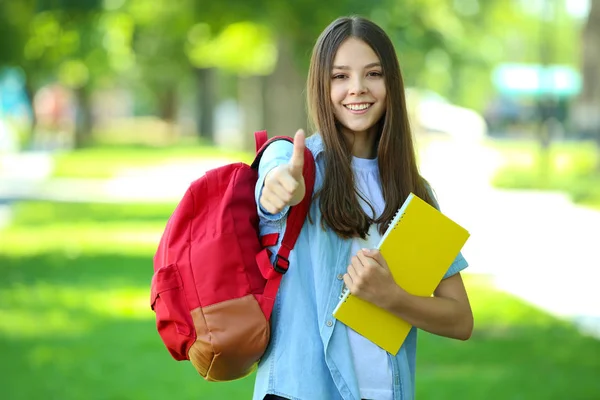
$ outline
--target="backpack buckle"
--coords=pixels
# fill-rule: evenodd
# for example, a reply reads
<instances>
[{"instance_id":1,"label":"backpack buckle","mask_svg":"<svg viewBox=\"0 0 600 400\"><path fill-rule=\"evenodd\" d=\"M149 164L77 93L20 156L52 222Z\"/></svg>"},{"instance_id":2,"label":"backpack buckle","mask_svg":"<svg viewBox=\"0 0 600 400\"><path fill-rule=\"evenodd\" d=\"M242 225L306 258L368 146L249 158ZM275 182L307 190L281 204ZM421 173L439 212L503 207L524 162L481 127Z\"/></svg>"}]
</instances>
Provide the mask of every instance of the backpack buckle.
<instances>
[{"instance_id":1,"label":"backpack buckle","mask_svg":"<svg viewBox=\"0 0 600 400\"><path fill-rule=\"evenodd\" d=\"M275 258L273 265L274 270L283 275L284 274L288 271L289 265L289 260L285 257L282 256L278 254Z\"/></svg>"}]
</instances>

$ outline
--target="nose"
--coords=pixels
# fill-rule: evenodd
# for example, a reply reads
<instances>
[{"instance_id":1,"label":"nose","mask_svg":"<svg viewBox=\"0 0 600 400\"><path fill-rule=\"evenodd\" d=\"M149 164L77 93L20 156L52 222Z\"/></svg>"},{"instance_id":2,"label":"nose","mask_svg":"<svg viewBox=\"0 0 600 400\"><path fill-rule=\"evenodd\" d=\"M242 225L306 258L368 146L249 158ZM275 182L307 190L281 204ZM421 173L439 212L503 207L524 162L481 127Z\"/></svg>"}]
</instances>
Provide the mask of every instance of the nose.
<instances>
[{"instance_id":1,"label":"nose","mask_svg":"<svg viewBox=\"0 0 600 400\"><path fill-rule=\"evenodd\" d=\"M353 95L359 95L364 93L368 90L367 89L365 82L362 76L359 75L352 79L349 92Z\"/></svg>"}]
</instances>

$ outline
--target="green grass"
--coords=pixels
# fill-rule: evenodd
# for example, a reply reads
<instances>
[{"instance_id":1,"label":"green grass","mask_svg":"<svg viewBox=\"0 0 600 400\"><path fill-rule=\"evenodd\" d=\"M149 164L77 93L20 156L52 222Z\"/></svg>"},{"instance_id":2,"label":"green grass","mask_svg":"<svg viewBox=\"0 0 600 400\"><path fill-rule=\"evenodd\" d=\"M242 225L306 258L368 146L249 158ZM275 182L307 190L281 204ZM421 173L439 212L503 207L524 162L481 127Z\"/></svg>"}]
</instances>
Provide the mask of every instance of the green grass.
<instances>
[{"instance_id":1,"label":"green grass","mask_svg":"<svg viewBox=\"0 0 600 400\"><path fill-rule=\"evenodd\" d=\"M600 370L600 341L582 336L570 324L552 317L524 303L516 298L493 289L486 277L467 276L466 283L474 311L476 327L472 338L466 342L451 341L429 334L420 336L417 373L417 399L591 399L600 398L600 382L597 377Z\"/></svg>"},{"instance_id":2,"label":"green grass","mask_svg":"<svg viewBox=\"0 0 600 400\"><path fill-rule=\"evenodd\" d=\"M118 146L100 146L81 149L57 154L54 158L54 165L53 176L58 177L85 178L110 178L127 169L157 166L161 164L175 163L190 164L207 160L224 159L234 161L252 162L253 154L246 152L227 150L204 144L192 143L190 145L170 146L161 147L124 145Z\"/></svg>"},{"instance_id":3,"label":"green grass","mask_svg":"<svg viewBox=\"0 0 600 400\"><path fill-rule=\"evenodd\" d=\"M149 285L152 273L151 259L164 224L173 209L173 204L139 205L61 204L42 202L20 203L16 208L14 224L0 233L0 385L4 398L18 400L39 398L56 399L249 399L253 386L253 376L235 382L214 384L203 381L189 364L172 360L156 333L153 314L149 307ZM571 326L494 289L485 277L466 276L476 320L476 329L470 341L459 342L420 333L416 392L419 399L593 399L600 396L600 342L581 335Z\"/></svg>"},{"instance_id":4,"label":"green grass","mask_svg":"<svg viewBox=\"0 0 600 400\"><path fill-rule=\"evenodd\" d=\"M503 155L505 162L504 167L498 172L493 181L494 186L502 188L554 190L566 192L574 202L600 208L600 171L595 170L600 155L594 143L590 142L569 142L553 143L547 155L542 154L539 149L537 143L530 141L496 141L492 146Z\"/></svg>"}]
</instances>

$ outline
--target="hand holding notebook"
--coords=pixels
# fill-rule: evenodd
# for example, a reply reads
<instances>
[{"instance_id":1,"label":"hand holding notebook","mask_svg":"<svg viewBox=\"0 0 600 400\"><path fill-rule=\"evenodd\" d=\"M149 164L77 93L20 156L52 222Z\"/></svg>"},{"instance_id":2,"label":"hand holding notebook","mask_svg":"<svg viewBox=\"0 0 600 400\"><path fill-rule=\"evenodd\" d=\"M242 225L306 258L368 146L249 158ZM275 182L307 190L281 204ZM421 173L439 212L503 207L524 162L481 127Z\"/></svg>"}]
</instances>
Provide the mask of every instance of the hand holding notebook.
<instances>
[{"instance_id":1,"label":"hand holding notebook","mask_svg":"<svg viewBox=\"0 0 600 400\"><path fill-rule=\"evenodd\" d=\"M387 263L395 282L408 293L419 296L431 296L439 283L470 235L464 228L412 193L407 198L383 236L377 248ZM387 351L392 354L397 353L411 328L410 324L391 313L349 293L346 289L333 313L334 317Z\"/></svg>"},{"instance_id":2,"label":"hand holding notebook","mask_svg":"<svg viewBox=\"0 0 600 400\"><path fill-rule=\"evenodd\" d=\"M377 248L378 243L381 236L376 232L369 231L369 236L374 236L378 239L371 246L360 249L351 260L344 278L345 285L343 291L344 294L350 289L352 294L379 307L386 308L393 293L402 290L395 282L387 263ZM391 296L382 296L382 294L386 294Z\"/></svg>"}]
</instances>

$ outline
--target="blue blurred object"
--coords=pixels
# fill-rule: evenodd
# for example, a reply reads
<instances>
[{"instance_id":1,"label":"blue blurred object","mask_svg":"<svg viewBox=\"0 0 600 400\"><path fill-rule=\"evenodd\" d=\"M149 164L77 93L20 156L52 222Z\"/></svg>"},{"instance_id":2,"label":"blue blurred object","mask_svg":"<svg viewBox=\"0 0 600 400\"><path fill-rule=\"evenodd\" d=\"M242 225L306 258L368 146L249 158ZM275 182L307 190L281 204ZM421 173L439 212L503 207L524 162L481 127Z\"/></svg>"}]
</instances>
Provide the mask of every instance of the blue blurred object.
<instances>
[{"instance_id":1,"label":"blue blurred object","mask_svg":"<svg viewBox=\"0 0 600 400\"><path fill-rule=\"evenodd\" d=\"M22 70L17 68L5 68L0 68L0 117L6 117L25 118L30 119L32 115L31 104L28 98L25 85L25 76Z\"/></svg>"},{"instance_id":2,"label":"blue blurred object","mask_svg":"<svg viewBox=\"0 0 600 400\"><path fill-rule=\"evenodd\" d=\"M553 95L557 97L573 97L579 94L582 88L582 81L581 74L572 67L559 65L551 65L544 67L540 65L532 64L519 64L507 63L500 65L493 70L492 77L494 84L499 92L508 95L531 95L535 96L548 95Z\"/></svg>"}]
</instances>

